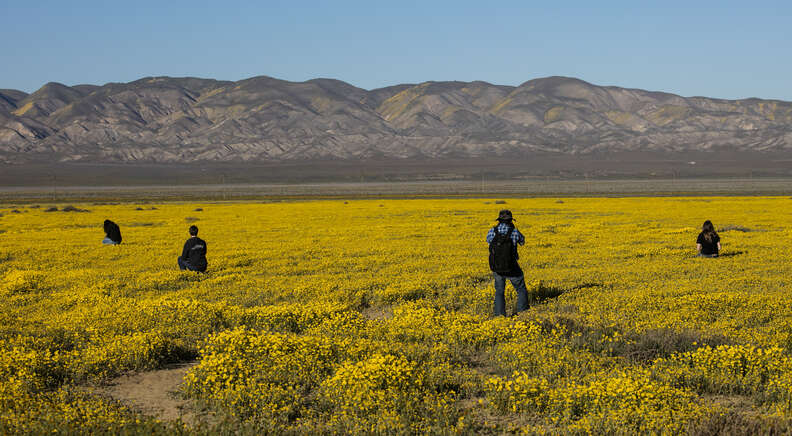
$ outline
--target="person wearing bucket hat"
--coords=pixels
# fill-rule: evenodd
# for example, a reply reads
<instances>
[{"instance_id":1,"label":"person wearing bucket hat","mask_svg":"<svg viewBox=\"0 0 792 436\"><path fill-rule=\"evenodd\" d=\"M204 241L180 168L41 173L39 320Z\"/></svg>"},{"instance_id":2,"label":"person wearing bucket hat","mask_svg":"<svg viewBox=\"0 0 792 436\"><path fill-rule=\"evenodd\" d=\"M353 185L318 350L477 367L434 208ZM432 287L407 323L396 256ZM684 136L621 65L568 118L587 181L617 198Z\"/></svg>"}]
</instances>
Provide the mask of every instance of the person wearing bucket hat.
<instances>
[{"instance_id":1,"label":"person wearing bucket hat","mask_svg":"<svg viewBox=\"0 0 792 436\"><path fill-rule=\"evenodd\" d=\"M529 309L527 290L523 272L518 263L518 258L517 246L525 244L525 238L514 225L515 220L510 210L501 210L497 218L498 224L489 229L486 239L489 246L489 262L494 278L495 293L494 304L494 315L499 316L505 316L505 292L506 280L510 281L516 290L518 297L514 313L516 313Z\"/></svg>"}]
</instances>

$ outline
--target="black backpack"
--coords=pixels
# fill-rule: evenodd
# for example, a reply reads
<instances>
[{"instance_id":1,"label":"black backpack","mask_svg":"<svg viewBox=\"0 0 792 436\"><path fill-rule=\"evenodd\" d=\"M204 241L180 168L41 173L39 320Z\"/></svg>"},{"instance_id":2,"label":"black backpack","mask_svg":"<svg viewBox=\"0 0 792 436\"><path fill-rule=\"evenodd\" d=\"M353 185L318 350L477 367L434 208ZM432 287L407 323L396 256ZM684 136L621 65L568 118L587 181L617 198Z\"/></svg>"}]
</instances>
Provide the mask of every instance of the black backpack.
<instances>
[{"instance_id":1,"label":"black backpack","mask_svg":"<svg viewBox=\"0 0 792 436\"><path fill-rule=\"evenodd\" d=\"M514 230L513 226L509 228L508 232L504 234L499 233L496 225L494 228L495 235L489 246L489 263L492 271L501 274L505 274L517 269L517 264L516 247L512 240L511 235Z\"/></svg>"}]
</instances>

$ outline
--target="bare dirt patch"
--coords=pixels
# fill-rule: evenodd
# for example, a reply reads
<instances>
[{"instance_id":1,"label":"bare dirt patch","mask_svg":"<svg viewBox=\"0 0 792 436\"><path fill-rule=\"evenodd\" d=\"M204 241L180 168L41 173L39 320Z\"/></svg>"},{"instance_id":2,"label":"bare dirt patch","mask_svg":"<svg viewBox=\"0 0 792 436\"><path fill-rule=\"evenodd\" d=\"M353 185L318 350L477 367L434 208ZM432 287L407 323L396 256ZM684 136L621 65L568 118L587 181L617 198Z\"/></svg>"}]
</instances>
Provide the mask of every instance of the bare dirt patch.
<instances>
[{"instance_id":1,"label":"bare dirt patch","mask_svg":"<svg viewBox=\"0 0 792 436\"><path fill-rule=\"evenodd\" d=\"M90 389L91 392L102 396L107 396L122 403L132 409L157 418L164 421L174 421L180 419L189 424L195 423L197 419L196 413L191 406L191 402L184 398L180 390L185 374L198 363L195 361L186 363L175 364L159 370L124 375L112 380L108 384Z\"/></svg>"},{"instance_id":2,"label":"bare dirt patch","mask_svg":"<svg viewBox=\"0 0 792 436\"><path fill-rule=\"evenodd\" d=\"M388 306L377 306L373 307L368 307L362 310L361 313L364 317L370 320L376 320L376 321L389 319L393 317L392 307Z\"/></svg>"}]
</instances>

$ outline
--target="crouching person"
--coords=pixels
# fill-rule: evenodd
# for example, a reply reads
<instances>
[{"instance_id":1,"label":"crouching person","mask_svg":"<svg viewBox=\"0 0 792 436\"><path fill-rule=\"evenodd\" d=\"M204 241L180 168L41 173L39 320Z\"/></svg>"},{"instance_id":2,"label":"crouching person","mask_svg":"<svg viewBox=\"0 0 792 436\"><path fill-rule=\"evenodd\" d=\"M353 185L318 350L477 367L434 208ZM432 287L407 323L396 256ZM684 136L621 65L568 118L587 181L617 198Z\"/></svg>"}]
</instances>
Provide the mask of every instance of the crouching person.
<instances>
[{"instance_id":1,"label":"crouching person","mask_svg":"<svg viewBox=\"0 0 792 436\"><path fill-rule=\"evenodd\" d=\"M517 245L524 245L524 236L514 227L512 213L508 210L503 210L499 212L498 224L489 230L486 240L489 245L489 259L490 267L493 272L495 291L494 312L495 316L505 316L505 288L507 279L511 282L517 293L518 298L514 313L523 311L529 308L527 291L523 272L518 263Z\"/></svg>"},{"instance_id":2,"label":"crouching person","mask_svg":"<svg viewBox=\"0 0 792 436\"><path fill-rule=\"evenodd\" d=\"M717 258L721 249L720 238L718 234L715 230L714 226L710 220L706 220L703 225L701 233L698 236L696 245L698 253L698 257Z\"/></svg>"},{"instance_id":3,"label":"crouching person","mask_svg":"<svg viewBox=\"0 0 792 436\"><path fill-rule=\"evenodd\" d=\"M190 238L185 243L183 249L182 254L178 259L178 265L181 270L185 270L201 272L205 272L208 264L206 257L207 247L205 241L198 237L198 226L192 225L189 229Z\"/></svg>"},{"instance_id":4,"label":"crouching person","mask_svg":"<svg viewBox=\"0 0 792 436\"><path fill-rule=\"evenodd\" d=\"M108 219L106 219L103 224L104 231L105 233L105 237L102 242L105 245L117 245L121 243L122 239L121 235L120 228L116 223Z\"/></svg>"}]
</instances>

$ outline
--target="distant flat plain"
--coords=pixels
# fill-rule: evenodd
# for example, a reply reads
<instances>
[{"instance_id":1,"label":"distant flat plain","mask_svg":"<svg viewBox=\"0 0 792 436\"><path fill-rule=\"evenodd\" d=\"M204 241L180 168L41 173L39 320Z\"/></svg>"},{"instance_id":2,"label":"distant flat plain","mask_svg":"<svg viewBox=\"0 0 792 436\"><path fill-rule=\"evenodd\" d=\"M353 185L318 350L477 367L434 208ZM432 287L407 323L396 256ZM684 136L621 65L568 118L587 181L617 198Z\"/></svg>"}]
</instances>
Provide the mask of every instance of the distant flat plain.
<instances>
[{"instance_id":1,"label":"distant flat plain","mask_svg":"<svg viewBox=\"0 0 792 436\"><path fill-rule=\"evenodd\" d=\"M669 155L640 153L623 153L582 156L538 155L528 159L491 158L485 159L375 161L332 161L271 163L125 164L66 163L17 166L11 165L0 166L0 202L88 201L223 200L263 200L321 198L479 197L665 195L792 195L792 155L783 154L693 153Z\"/></svg>"},{"instance_id":2,"label":"distant flat plain","mask_svg":"<svg viewBox=\"0 0 792 436\"><path fill-rule=\"evenodd\" d=\"M397 198L439 198L472 197L492 198L533 197L622 196L675 196L762 195L775 196L792 194L792 178L784 179L686 179L620 180L519 180L474 182L470 181L436 181L288 184L226 184L204 185L151 185L98 187L94 186L48 187L0 187L0 203L25 202L104 202L179 201L207 200L214 201L246 201L250 200L277 201L308 199Z\"/></svg>"}]
</instances>

